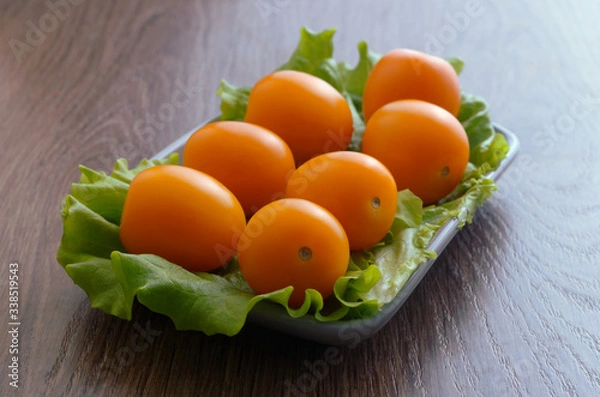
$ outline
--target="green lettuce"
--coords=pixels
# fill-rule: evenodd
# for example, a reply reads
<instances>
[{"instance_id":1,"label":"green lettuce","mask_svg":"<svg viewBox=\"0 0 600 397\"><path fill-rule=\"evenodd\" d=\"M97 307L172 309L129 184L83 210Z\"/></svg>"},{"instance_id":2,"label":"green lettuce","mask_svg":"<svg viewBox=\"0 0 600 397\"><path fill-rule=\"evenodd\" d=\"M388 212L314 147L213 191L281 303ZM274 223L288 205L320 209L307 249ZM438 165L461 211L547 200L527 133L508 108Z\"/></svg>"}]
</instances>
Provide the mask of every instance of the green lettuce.
<instances>
[{"instance_id":1,"label":"green lettuce","mask_svg":"<svg viewBox=\"0 0 600 397\"><path fill-rule=\"evenodd\" d=\"M492 122L489 116L488 107L483 98L468 94L463 93L461 97L461 105L458 116L458 120L463 124L469 138L470 152L470 162L479 166L488 163L493 169L497 168L500 162L505 158L509 148L507 143L503 135L495 133Z\"/></svg>"},{"instance_id":2,"label":"green lettuce","mask_svg":"<svg viewBox=\"0 0 600 397\"><path fill-rule=\"evenodd\" d=\"M382 242L369 249L352 253L346 274L335 282L333 295L325 300L316 290L307 290L304 305L294 309L287 304L292 286L267 294L256 295L245 281L234 258L219 271L193 273L155 255L134 255L127 253L119 239L119 227L122 209L129 185L133 177L142 170L160 164L178 164L178 156L174 154L165 159L152 161L144 160L131 170L124 159L118 160L110 174L80 166L81 179L72 185L70 194L62 202L63 234L56 258L74 282L86 292L92 306L112 315L130 320L135 299L151 310L169 316L179 330L199 330L209 335L216 334L234 335L241 330L250 311L258 304L276 305L293 318L311 316L322 322L338 321L371 317L395 297L416 269L425 261L436 256L426 248L438 229L455 217L459 219L458 228L470 221L476 211L497 187L486 175L497 166L509 150L503 136L494 132L485 100L463 93L459 118L467 133L471 147L470 162L459 186L440 203L424 208L420 199L407 190L398 193L397 212L392 228ZM353 112L355 131L350 149L359 151L364 124L362 113L362 95L367 77L380 55L371 51L364 42L358 44L359 59L355 67L333 60L333 29L317 33L302 28L300 43L288 61L278 69L303 70L327 81L343 95ZM221 101L221 118L225 120L243 120L251 87L236 87L223 80L218 91ZM448 60L459 74L462 69L463 61L453 58Z\"/></svg>"},{"instance_id":3,"label":"green lettuce","mask_svg":"<svg viewBox=\"0 0 600 397\"><path fill-rule=\"evenodd\" d=\"M452 58L448 58L447 60L453 68L458 76L461 74L464 66L464 62L463 60L459 58L454 57Z\"/></svg>"},{"instance_id":4,"label":"green lettuce","mask_svg":"<svg viewBox=\"0 0 600 397\"><path fill-rule=\"evenodd\" d=\"M87 294L92 306L105 312L127 320L131 319L134 298L151 310L167 315L172 319L178 329L200 330L210 335L216 333L234 335L243 327L248 313L259 301L266 300L282 305L291 317L300 317L310 313L321 321L336 321L358 310L364 312L376 310L377 303L363 300L364 294L376 284L380 276L378 267L371 263L362 269L350 263L348 273L339 279L334 286L334 299L327 301L315 290L307 290L305 303L299 308L292 308L287 305L292 286L269 294L255 295L243 278L234 259L219 273L192 273L155 255L131 255L126 252L120 241L119 227L122 210L130 181L139 172L149 167L160 164L178 164L178 154L173 154L167 159L151 161L144 160L136 167L130 170L125 159L119 159L110 175L81 166L82 175L80 181L72 185L71 194L64 199L61 213L63 220L63 234L56 258L67 273Z\"/></svg>"}]
</instances>

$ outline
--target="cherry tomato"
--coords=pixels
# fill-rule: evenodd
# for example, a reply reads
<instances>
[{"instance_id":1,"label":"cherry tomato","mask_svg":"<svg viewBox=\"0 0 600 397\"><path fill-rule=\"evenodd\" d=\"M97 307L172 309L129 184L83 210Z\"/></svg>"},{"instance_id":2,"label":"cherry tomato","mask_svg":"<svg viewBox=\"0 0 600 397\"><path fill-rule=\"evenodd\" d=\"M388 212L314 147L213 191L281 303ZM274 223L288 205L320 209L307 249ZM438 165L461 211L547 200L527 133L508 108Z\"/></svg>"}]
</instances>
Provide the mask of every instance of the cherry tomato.
<instances>
[{"instance_id":1,"label":"cherry tomato","mask_svg":"<svg viewBox=\"0 0 600 397\"><path fill-rule=\"evenodd\" d=\"M262 208L250 219L239 240L238 261L243 276L253 290L258 294L272 292L292 285L294 289L289 302L290 306L296 307L301 306L305 299L305 290L311 288L320 292L324 298L332 294L335 281L345 274L349 261L349 246L347 237L342 226L333 215L321 207L309 201L300 199L282 199L271 203Z\"/></svg>"},{"instance_id":2,"label":"cherry tomato","mask_svg":"<svg viewBox=\"0 0 600 397\"><path fill-rule=\"evenodd\" d=\"M351 249L356 250L371 247L382 239L390 229L396 214L397 190L393 175L381 162L370 156L362 153L340 151L320 155L308 161L298 168L289 179L286 191L287 196L310 200L331 212L340 222L346 231Z\"/></svg>"},{"instance_id":3,"label":"cherry tomato","mask_svg":"<svg viewBox=\"0 0 600 397\"><path fill-rule=\"evenodd\" d=\"M283 197L287 180L295 168L295 164L292 153L286 143L278 136L272 132L262 127L248 123L233 121L222 121L209 124L201 128L190 137L185 146L183 156L183 165L196 169L212 176L225 185L236 197L240 202L248 218L260 208L270 202Z\"/></svg>"},{"instance_id":4,"label":"cherry tomato","mask_svg":"<svg viewBox=\"0 0 600 397\"><path fill-rule=\"evenodd\" d=\"M404 100L390 103L377 110L368 122L363 136L362 151L380 160L393 174L399 190L408 189L421 198L426 205L435 203L450 193L461 180L469 160L469 144L467 135L461 123L450 113L438 106L427 102L416 100Z\"/></svg>"},{"instance_id":5,"label":"cherry tomato","mask_svg":"<svg viewBox=\"0 0 600 397\"><path fill-rule=\"evenodd\" d=\"M458 76L450 64L444 59L420 52L406 49L396 49L385 54L376 64L368 76L364 90L363 99L363 112L365 120L369 119L376 110L386 104L397 100L408 99L417 99L433 103L445 109L456 117L460 109L461 97Z\"/></svg>"},{"instance_id":6,"label":"cherry tomato","mask_svg":"<svg viewBox=\"0 0 600 397\"><path fill-rule=\"evenodd\" d=\"M235 253L238 238L245 225L245 217L242 207L233 194L214 178L191 168L173 165L161 165L146 169L135 176L130 185L125 201L121 218L120 233L121 241L130 254L154 254L181 266L190 271L209 271L217 268L228 261Z\"/></svg>"},{"instance_id":7,"label":"cherry tomato","mask_svg":"<svg viewBox=\"0 0 600 397\"><path fill-rule=\"evenodd\" d=\"M279 135L289 146L294 156L297 165L301 164L313 156L328 152L346 149L350 142L353 130L353 123L351 111L347 103L339 92L325 81L309 74L296 71L286 70L273 73L260 80L252 89L249 97L247 110L244 121L263 126Z\"/></svg>"}]
</instances>

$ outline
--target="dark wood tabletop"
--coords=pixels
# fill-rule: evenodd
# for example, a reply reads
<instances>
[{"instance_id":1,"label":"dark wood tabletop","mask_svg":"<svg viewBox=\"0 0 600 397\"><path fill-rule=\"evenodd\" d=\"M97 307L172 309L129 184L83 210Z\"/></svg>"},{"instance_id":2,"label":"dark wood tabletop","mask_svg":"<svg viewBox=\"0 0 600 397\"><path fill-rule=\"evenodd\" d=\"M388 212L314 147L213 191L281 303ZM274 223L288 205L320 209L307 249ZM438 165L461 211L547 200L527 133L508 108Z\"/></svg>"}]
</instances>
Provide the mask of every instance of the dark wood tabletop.
<instances>
[{"instance_id":1,"label":"dark wood tabletop","mask_svg":"<svg viewBox=\"0 0 600 397\"><path fill-rule=\"evenodd\" d=\"M0 259L1 265L0 396L267 396L290 395L348 396L600 396L600 156L600 2L570 2L457 0L416 2L339 0L322 2L280 0L112 1L70 0L30 1L1 0L0 5ZM74 284L55 259L62 231L59 203L79 177L78 164L107 171L119 156L133 163L151 155L219 110L216 89L222 77L237 85L250 85L287 60L296 45L302 25L316 30L337 27L335 57L353 63L357 60L356 44L365 39L376 52L405 47L464 59L466 66L460 78L463 90L487 98L493 120L516 133L521 142L520 154L499 182L500 190L478 211L473 223L458 233L402 308L380 332L357 346L332 348L251 325L232 337L176 330L171 320L136 304L130 323L92 308L84 292ZM18 267L19 326L9 326L9 275ZM10 385L10 364L18 356L18 390ZM175 90L185 90L185 100L172 103Z\"/></svg>"}]
</instances>

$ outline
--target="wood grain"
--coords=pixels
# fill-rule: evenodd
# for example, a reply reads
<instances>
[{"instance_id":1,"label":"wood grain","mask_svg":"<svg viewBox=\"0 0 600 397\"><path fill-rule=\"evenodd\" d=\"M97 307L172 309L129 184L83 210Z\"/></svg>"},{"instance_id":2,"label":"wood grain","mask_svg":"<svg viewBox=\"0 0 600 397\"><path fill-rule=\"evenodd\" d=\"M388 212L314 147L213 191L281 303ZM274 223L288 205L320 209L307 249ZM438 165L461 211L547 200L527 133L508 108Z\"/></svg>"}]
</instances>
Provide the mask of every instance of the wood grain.
<instances>
[{"instance_id":1,"label":"wood grain","mask_svg":"<svg viewBox=\"0 0 600 397\"><path fill-rule=\"evenodd\" d=\"M19 59L9 44L15 40L26 43L31 24L49 23L50 8L44 2L0 0L0 193L0 239L2 327L7 329L8 263L19 263L21 317L19 390L9 387L6 374L10 336L0 331L2 375L0 395L47 396L171 395L236 396L307 395L334 396L493 396L592 396L600 394L600 262L598 228L600 217L600 133L600 55L598 22L600 4L593 2L479 2L478 15L462 19L472 1L422 2L335 0L327 2L277 1L77 1L63 9L65 16ZM517 133L522 143L521 155L499 183L501 189L478 213L473 224L461 231L393 320L373 338L353 348L323 346L249 326L234 338L175 331L169 319L136 305L132 322L122 321L90 308L85 294L75 286L54 259L61 234L60 202L78 176L77 164L108 170L116 157L126 157L133 163L153 153L219 110L215 92L221 77L237 84L250 84L285 61L293 49L303 24L316 30L336 26L336 57L355 62L357 42L364 40L381 53L397 46L436 51L441 56L461 56L467 63L461 79L464 90L487 98L494 120ZM184 85L189 93L185 103L166 114L174 92ZM334 353L336 364L322 365Z\"/></svg>"}]
</instances>

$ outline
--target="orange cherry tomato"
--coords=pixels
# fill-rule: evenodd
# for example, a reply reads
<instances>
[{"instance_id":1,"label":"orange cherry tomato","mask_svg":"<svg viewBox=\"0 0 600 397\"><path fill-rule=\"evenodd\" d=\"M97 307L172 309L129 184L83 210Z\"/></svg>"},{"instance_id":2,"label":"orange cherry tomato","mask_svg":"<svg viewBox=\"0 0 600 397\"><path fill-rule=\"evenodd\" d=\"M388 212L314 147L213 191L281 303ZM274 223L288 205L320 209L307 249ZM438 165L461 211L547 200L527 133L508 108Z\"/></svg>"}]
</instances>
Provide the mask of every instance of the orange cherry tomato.
<instances>
[{"instance_id":1,"label":"orange cherry tomato","mask_svg":"<svg viewBox=\"0 0 600 397\"><path fill-rule=\"evenodd\" d=\"M405 49L396 49L385 54L376 64L368 76L364 89L363 100L363 112L365 120L369 119L377 109L388 103L398 100L407 99L417 99L433 103L445 109L456 117L460 109L461 96L458 76L450 64L444 59L417 51Z\"/></svg>"},{"instance_id":2,"label":"orange cherry tomato","mask_svg":"<svg viewBox=\"0 0 600 397\"><path fill-rule=\"evenodd\" d=\"M342 151L320 155L308 161L298 168L289 179L286 191L287 196L309 200L327 209L338 219L346 231L351 249L356 250L371 247L382 239L390 229L396 214L397 190L393 175L381 162L370 156L362 153Z\"/></svg>"},{"instance_id":3,"label":"orange cherry tomato","mask_svg":"<svg viewBox=\"0 0 600 397\"><path fill-rule=\"evenodd\" d=\"M135 176L130 185L125 201L121 218L120 233L121 241L130 254L154 254L181 266L190 271L209 271L217 268L228 261L235 253L238 238L245 225L244 211L235 196L214 178L191 168L173 165L161 165L146 169Z\"/></svg>"},{"instance_id":4,"label":"orange cherry tomato","mask_svg":"<svg viewBox=\"0 0 600 397\"><path fill-rule=\"evenodd\" d=\"M349 261L349 246L347 237L342 226L333 215L321 207L307 200L295 199L282 199L271 203L262 208L250 219L239 240L238 261L243 276L253 290L258 294L272 292L292 285L294 289L289 301L290 306L296 307L301 306L305 299L305 290L310 288L319 291L324 298L332 294L335 281L345 274Z\"/></svg>"},{"instance_id":5,"label":"orange cherry tomato","mask_svg":"<svg viewBox=\"0 0 600 397\"><path fill-rule=\"evenodd\" d=\"M459 183L465 171L469 158L469 144L467 135L461 123L450 113L438 106L427 102L416 100L404 100L390 103L379 109L368 122L363 136L362 151L380 160L393 174L399 190L408 189L421 198L426 205L435 203L450 193Z\"/></svg>"},{"instance_id":6,"label":"orange cherry tomato","mask_svg":"<svg viewBox=\"0 0 600 397\"><path fill-rule=\"evenodd\" d=\"M323 80L303 72L286 70L273 73L260 80L252 89L249 97L247 110L244 121L263 126L279 135L289 146L294 156L297 165L301 164L313 156L328 152L346 149L350 143L353 130L353 121L351 112L347 103L339 92L329 84Z\"/></svg>"},{"instance_id":7,"label":"orange cherry tomato","mask_svg":"<svg viewBox=\"0 0 600 397\"><path fill-rule=\"evenodd\" d=\"M260 208L270 202L283 197L287 180L295 169L295 164L293 156L287 144L278 136L272 132L262 127L248 123L233 121L222 121L209 124L201 128L190 137L185 146L183 156L183 165L196 169L212 176L225 185L236 197L240 202L248 218Z\"/></svg>"}]
</instances>

